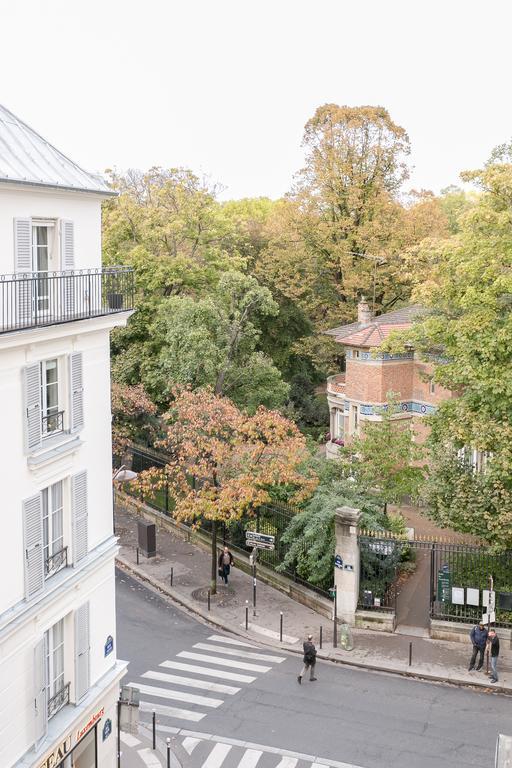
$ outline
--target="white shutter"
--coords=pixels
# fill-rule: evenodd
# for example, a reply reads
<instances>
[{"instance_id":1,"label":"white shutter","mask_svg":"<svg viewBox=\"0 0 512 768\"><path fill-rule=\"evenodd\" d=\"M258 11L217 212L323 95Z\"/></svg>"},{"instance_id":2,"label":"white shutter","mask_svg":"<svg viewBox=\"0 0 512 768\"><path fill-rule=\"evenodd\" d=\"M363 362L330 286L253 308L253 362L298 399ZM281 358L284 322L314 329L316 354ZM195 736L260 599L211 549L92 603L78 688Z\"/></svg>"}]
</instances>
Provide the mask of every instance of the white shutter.
<instances>
[{"instance_id":1,"label":"white shutter","mask_svg":"<svg viewBox=\"0 0 512 768\"><path fill-rule=\"evenodd\" d=\"M46 671L46 635L36 645L34 651L34 687L35 731L34 739L36 746L46 736L48 720L47 708Z\"/></svg>"},{"instance_id":2,"label":"white shutter","mask_svg":"<svg viewBox=\"0 0 512 768\"><path fill-rule=\"evenodd\" d=\"M70 392L70 432L78 432L83 428L84 422L83 393L83 356L81 352L77 352L69 355L69 370Z\"/></svg>"},{"instance_id":3,"label":"white shutter","mask_svg":"<svg viewBox=\"0 0 512 768\"><path fill-rule=\"evenodd\" d=\"M89 689L89 669L90 665L89 658L89 602L86 602L77 609L74 614L75 632L75 703L79 703L87 693Z\"/></svg>"},{"instance_id":4,"label":"white shutter","mask_svg":"<svg viewBox=\"0 0 512 768\"><path fill-rule=\"evenodd\" d=\"M19 274L19 279L15 282L16 290L14 298L15 305L14 309L16 326L23 326L27 324L32 315L32 302L33 282L31 278L32 272L32 223L30 218L14 218L14 226L15 272Z\"/></svg>"},{"instance_id":5,"label":"white shutter","mask_svg":"<svg viewBox=\"0 0 512 768\"><path fill-rule=\"evenodd\" d=\"M87 473L85 470L76 474L71 477L72 520L73 548L73 565L75 565L88 554L88 520L87 497Z\"/></svg>"},{"instance_id":6,"label":"white shutter","mask_svg":"<svg viewBox=\"0 0 512 768\"><path fill-rule=\"evenodd\" d=\"M24 500L22 504L23 512L24 554L25 586L25 595L28 599L42 590L44 586L44 556L43 537L42 504L41 493Z\"/></svg>"},{"instance_id":7,"label":"white shutter","mask_svg":"<svg viewBox=\"0 0 512 768\"><path fill-rule=\"evenodd\" d=\"M61 262L63 271L73 270L75 266L74 249L74 222L67 220L61 220Z\"/></svg>"},{"instance_id":8,"label":"white shutter","mask_svg":"<svg viewBox=\"0 0 512 768\"><path fill-rule=\"evenodd\" d=\"M74 250L74 222L67 220L62 220L60 228L61 254L61 264L62 270L67 271L74 270L75 266ZM62 277L61 313L66 317L74 314L75 307L76 279L71 275Z\"/></svg>"},{"instance_id":9,"label":"white shutter","mask_svg":"<svg viewBox=\"0 0 512 768\"><path fill-rule=\"evenodd\" d=\"M30 453L41 447L42 443L41 396L41 374L40 363L34 363L25 367L23 371L24 411L23 415L25 439L25 452Z\"/></svg>"}]
</instances>

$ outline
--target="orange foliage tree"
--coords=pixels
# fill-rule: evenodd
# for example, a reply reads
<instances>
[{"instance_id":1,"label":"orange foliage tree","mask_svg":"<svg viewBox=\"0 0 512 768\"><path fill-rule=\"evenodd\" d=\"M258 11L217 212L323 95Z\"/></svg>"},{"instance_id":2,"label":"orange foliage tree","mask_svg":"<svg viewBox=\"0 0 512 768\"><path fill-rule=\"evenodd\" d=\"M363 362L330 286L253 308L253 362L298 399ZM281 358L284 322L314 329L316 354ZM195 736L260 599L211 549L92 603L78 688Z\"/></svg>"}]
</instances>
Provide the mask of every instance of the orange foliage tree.
<instances>
[{"instance_id":1,"label":"orange foliage tree","mask_svg":"<svg viewBox=\"0 0 512 768\"><path fill-rule=\"evenodd\" d=\"M305 440L295 424L277 412L260 407L252 417L241 411L227 398L215 395L211 387L198 390L182 389L175 390L171 409L166 415L167 435L158 443L170 457L164 469L153 468L140 474L138 480L142 491L152 491L166 482L176 502L174 513L176 519L193 523L203 519L212 521L212 538L211 589L215 595L217 576L217 523L239 519L245 514L251 514L260 505L270 501L273 492L285 490L292 502L299 503L310 495L317 483L316 475L304 468L308 455Z\"/></svg>"}]
</instances>

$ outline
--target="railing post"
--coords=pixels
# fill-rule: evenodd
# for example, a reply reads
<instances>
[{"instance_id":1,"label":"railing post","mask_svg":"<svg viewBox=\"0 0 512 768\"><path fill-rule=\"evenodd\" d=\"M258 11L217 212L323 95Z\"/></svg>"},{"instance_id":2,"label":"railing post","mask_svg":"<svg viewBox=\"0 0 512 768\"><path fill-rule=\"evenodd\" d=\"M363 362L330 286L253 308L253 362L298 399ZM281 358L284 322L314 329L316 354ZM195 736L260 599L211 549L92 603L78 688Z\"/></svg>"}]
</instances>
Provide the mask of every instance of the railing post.
<instances>
[{"instance_id":1,"label":"railing post","mask_svg":"<svg viewBox=\"0 0 512 768\"><path fill-rule=\"evenodd\" d=\"M154 751L156 748L156 712L153 708L152 715L152 747Z\"/></svg>"}]
</instances>

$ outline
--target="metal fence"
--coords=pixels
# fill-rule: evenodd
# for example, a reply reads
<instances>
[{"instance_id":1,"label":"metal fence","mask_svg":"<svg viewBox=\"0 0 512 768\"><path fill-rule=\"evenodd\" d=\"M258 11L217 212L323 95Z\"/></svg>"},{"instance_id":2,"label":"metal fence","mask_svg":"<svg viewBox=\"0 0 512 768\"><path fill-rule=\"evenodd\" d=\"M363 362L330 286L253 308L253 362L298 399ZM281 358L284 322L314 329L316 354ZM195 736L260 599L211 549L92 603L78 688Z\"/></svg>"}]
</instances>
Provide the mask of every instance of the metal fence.
<instances>
[{"instance_id":1,"label":"metal fence","mask_svg":"<svg viewBox=\"0 0 512 768\"><path fill-rule=\"evenodd\" d=\"M430 579L430 584L425 586L430 589L430 618L474 624L486 613L486 591L490 589L490 576L493 580L493 589L496 595L495 625L501 627L512 627L512 550L497 554L485 547L418 539L409 541L383 534L359 535L360 557L360 584L358 606L366 610L383 611L396 611L398 586L401 578L413 578L415 554L418 550L429 550L430 566L425 577Z\"/></svg>"},{"instance_id":2,"label":"metal fence","mask_svg":"<svg viewBox=\"0 0 512 768\"><path fill-rule=\"evenodd\" d=\"M283 542L282 538L291 521L300 509L288 504L269 504L260 506L253 514L228 522L218 522L217 527L218 544L227 545L236 552L247 554L252 550L245 544L245 531L250 530L274 536L275 540L275 550L258 550L258 562L273 570L281 573L324 597L331 599L330 593L321 587L301 579L294 568L282 570L281 567L291 544ZM134 445L129 448L132 470L139 473L154 467L164 467L166 457L149 449ZM142 494L138 491L138 498L149 506L171 517L175 506L173 497L166 484L163 488ZM198 519L194 524L195 528L209 535L212 531L212 520ZM125 489L130 494L132 492L128 483ZM307 545L305 541L303 545L305 550Z\"/></svg>"},{"instance_id":3,"label":"metal fence","mask_svg":"<svg viewBox=\"0 0 512 768\"><path fill-rule=\"evenodd\" d=\"M0 333L57 324L129 310L134 308L134 275L132 267L116 266L106 268L60 271L53 271L0 275Z\"/></svg>"}]
</instances>

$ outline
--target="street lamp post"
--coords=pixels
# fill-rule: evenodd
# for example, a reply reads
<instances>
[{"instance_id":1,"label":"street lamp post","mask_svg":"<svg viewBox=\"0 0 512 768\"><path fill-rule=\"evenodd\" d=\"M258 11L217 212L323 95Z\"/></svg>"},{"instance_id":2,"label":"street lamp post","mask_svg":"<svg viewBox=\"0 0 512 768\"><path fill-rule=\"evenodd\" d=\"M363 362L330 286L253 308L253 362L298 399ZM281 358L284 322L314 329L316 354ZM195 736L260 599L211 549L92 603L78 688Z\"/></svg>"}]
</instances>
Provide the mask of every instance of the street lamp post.
<instances>
[{"instance_id":1,"label":"street lamp post","mask_svg":"<svg viewBox=\"0 0 512 768\"><path fill-rule=\"evenodd\" d=\"M131 470L126 468L126 465L123 465L115 471L112 477L113 489L114 489L113 498L113 532L115 536L115 483L130 482L136 479L138 475L137 473Z\"/></svg>"}]
</instances>

